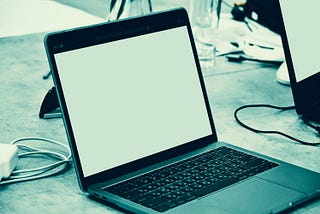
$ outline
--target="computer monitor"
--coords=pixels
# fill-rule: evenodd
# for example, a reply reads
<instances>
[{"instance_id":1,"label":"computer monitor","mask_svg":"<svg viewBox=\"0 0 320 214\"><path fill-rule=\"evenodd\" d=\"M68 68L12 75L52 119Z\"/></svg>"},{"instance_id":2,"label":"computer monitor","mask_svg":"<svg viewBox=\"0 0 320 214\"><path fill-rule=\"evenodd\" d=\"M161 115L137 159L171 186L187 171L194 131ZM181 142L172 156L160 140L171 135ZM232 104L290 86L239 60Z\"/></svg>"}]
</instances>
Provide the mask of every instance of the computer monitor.
<instances>
[{"instance_id":1,"label":"computer monitor","mask_svg":"<svg viewBox=\"0 0 320 214\"><path fill-rule=\"evenodd\" d=\"M286 61L295 105L297 113L309 120L320 121L320 62L319 55L320 45L319 40L320 36L320 32L318 28L318 21L320 18L319 7L320 9L320 0L309 0L306 2L302 2L283 0L278 1L281 14L281 23L283 26L281 34Z\"/></svg>"}]
</instances>

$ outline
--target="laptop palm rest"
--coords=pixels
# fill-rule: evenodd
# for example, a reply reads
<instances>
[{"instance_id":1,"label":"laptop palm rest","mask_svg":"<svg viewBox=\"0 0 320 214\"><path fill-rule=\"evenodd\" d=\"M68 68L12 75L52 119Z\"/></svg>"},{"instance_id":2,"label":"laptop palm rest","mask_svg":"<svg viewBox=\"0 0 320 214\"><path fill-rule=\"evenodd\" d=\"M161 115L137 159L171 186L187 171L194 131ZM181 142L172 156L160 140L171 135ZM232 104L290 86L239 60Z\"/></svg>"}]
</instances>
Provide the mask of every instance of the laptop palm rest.
<instances>
[{"instance_id":1,"label":"laptop palm rest","mask_svg":"<svg viewBox=\"0 0 320 214\"><path fill-rule=\"evenodd\" d=\"M190 203L183 207L187 213L198 213L200 209L202 213L212 213L212 209L216 209L217 213L247 213L245 214L254 213L271 213L282 208L290 206L290 202L296 201L298 199L304 196L304 194L300 192L266 181L257 177L252 178L239 184L233 186L222 191L209 195L206 197L201 199L195 203ZM267 206L269 208L273 207L275 210L266 210ZM248 200L252 200L249 204Z\"/></svg>"}]
</instances>

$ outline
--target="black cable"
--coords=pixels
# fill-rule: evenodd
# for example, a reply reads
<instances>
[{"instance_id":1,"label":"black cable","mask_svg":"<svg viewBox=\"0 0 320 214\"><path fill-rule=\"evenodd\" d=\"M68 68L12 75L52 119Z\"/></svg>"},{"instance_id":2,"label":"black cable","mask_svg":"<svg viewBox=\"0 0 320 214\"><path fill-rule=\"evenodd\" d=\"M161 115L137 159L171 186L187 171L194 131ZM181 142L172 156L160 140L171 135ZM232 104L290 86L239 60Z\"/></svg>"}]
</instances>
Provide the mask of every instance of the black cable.
<instances>
[{"instance_id":1,"label":"black cable","mask_svg":"<svg viewBox=\"0 0 320 214\"><path fill-rule=\"evenodd\" d=\"M282 61L274 60L269 60L257 59L248 57L241 55L229 54L224 57L226 57L228 61L233 62L241 63L242 62L246 60L248 61L252 61L264 63L268 63L276 65L279 65L283 63Z\"/></svg>"},{"instance_id":2,"label":"black cable","mask_svg":"<svg viewBox=\"0 0 320 214\"><path fill-rule=\"evenodd\" d=\"M45 73L42 77L44 81L45 80L49 78L52 74L52 73L51 69L46 75Z\"/></svg>"},{"instance_id":3,"label":"black cable","mask_svg":"<svg viewBox=\"0 0 320 214\"><path fill-rule=\"evenodd\" d=\"M273 130L261 130L254 128L251 127L247 125L239 119L238 114L238 112L244 109L249 108L261 108L259 107L267 108L271 108L281 110L283 111L295 109L295 106L282 107L266 104L254 104L250 105L245 105L240 107L235 110L234 115L235 120L243 127L251 131L256 133L271 134L277 134L285 137L289 139L297 142L304 145L315 146L320 145L320 143L313 143L307 142L300 140L282 132Z\"/></svg>"}]
</instances>

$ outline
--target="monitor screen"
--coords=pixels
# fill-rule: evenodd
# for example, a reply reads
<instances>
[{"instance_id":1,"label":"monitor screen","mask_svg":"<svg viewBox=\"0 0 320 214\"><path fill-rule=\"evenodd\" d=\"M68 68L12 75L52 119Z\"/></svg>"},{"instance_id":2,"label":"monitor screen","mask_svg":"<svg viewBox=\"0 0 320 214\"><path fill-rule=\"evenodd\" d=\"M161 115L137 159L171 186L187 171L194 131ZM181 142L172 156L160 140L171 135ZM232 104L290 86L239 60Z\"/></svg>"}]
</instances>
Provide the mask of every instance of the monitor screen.
<instances>
[{"instance_id":1,"label":"monitor screen","mask_svg":"<svg viewBox=\"0 0 320 214\"><path fill-rule=\"evenodd\" d=\"M306 2L301 2L285 0L286 1L280 1L281 10L289 47L296 80L298 83L313 75L320 72L320 65L319 56L318 52L320 48L319 42L320 34L317 23L320 18L319 8L320 8L320 0L313 0Z\"/></svg>"}]
</instances>

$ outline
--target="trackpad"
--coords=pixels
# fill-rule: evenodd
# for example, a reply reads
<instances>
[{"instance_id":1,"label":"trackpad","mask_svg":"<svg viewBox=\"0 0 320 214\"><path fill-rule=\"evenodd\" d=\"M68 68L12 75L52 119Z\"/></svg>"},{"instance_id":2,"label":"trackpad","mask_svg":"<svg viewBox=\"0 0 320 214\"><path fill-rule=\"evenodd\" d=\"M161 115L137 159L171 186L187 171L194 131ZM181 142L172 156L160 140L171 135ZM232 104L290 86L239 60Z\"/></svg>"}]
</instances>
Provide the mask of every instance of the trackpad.
<instances>
[{"instance_id":1,"label":"trackpad","mask_svg":"<svg viewBox=\"0 0 320 214\"><path fill-rule=\"evenodd\" d=\"M218 209L223 212L230 213L268 213L273 210L274 211L280 208L284 208L289 206L289 203L303 197L303 193L290 189L281 186L264 180L256 177L253 178L226 189L224 190L208 196L199 200L194 203L190 203L190 207L188 209L192 208L197 213L200 209L202 213L212 213L212 209L216 210Z\"/></svg>"}]
</instances>

